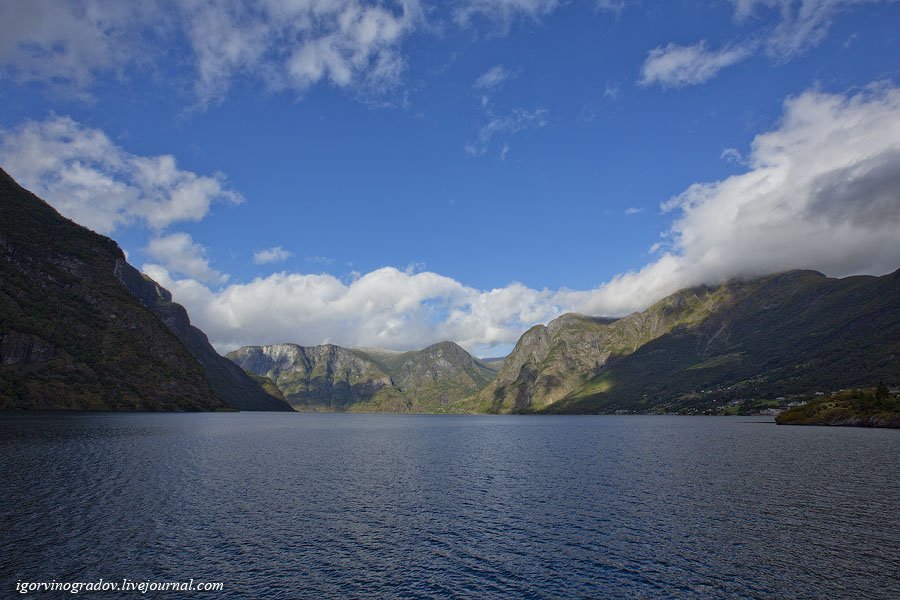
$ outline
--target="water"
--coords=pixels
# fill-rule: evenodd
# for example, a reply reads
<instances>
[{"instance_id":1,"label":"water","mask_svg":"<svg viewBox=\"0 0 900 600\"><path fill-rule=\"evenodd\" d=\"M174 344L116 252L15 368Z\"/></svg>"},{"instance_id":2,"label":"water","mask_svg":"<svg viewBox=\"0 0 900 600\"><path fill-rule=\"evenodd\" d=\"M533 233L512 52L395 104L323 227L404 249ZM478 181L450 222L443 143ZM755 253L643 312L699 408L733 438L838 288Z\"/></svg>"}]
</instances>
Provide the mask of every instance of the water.
<instances>
[{"instance_id":1,"label":"water","mask_svg":"<svg viewBox=\"0 0 900 600\"><path fill-rule=\"evenodd\" d=\"M18 414L0 414L0 556L0 596L11 597L16 581L189 580L225 582L225 591L189 597L261 598L332 597L634 597L639 598L900 597L900 431L830 428L778 427L762 418L624 417L514 417L279 414Z\"/></svg>"}]
</instances>

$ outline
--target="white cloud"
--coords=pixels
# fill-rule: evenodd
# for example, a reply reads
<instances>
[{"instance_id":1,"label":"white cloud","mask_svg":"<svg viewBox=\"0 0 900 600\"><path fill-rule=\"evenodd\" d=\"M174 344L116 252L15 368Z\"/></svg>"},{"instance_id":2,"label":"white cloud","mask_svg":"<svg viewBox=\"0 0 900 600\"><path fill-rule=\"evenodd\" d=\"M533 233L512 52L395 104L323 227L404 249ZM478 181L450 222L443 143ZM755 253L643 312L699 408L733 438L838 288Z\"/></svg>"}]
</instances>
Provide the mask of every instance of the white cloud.
<instances>
[{"instance_id":1,"label":"white cloud","mask_svg":"<svg viewBox=\"0 0 900 600\"><path fill-rule=\"evenodd\" d=\"M778 128L755 137L747 159L748 171L716 182L695 184L663 205L663 209L678 212L670 232L674 250L640 272L628 274L615 283L621 288L652 282L657 296L677 288L739 275L755 275L795 268L813 268L835 276L894 271L900 264L900 236L896 236L900 215L900 87L877 86L854 96L808 92L786 101L784 117Z\"/></svg>"},{"instance_id":2,"label":"white cloud","mask_svg":"<svg viewBox=\"0 0 900 600\"><path fill-rule=\"evenodd\" d=\"M206 256L207 250L204 246L195 243L190 235L182 232L156 237L150 240L145 250L147 254L169 271L189 277L205 283L224 283L228 277L210 266Z\"/></svg>"},{"instance_id":3,"label":"white cloud","mask_svg":"<svg viewBox=\"0 0 900 600\"><path fill-rule=\"evenodd\" d=\"M383 346L400 349L420 347L444 339L454 340L479 354L507 348L530 326L569 311L600 315L621 315L638 310L680 288L740 276L751 276L795 268L814 268L832 276L890 272L900 266L900 114L900 88L881 85L851 97L810 92L786 100L783 119L776 128L755 138L747 156L747 171L718 181L694 184L662 206L676 215L670 229L650 251L662 254L641 269L621 274L591 290L538 290L516 283L492 290L479 290L435 273L382 268L343 282L336 277L283 272L213 291L195 279L175 279L162 267L147 265L145 270L173 293L221 351L242 345L290 341L306 344L329 342L354 346Z\"/></svg>"},{"instance_id":4,"label":"white cloud","mask_svg":"<svg viewBox=\"0 0 900 600\"><path fill-rule=\"evenodd\" d=\"M516 75L499 64L492 67L478 78L473 86L477 89L490 90L499 87L508 80Z\"/></svg>"},{"instance_id":5,"label":"white cloud","mask_svg":"<svg viewBox=\"0 0 900 600\"><path fill-rule=\"evenodd\" d=\"M625 214L628 215L635 215L640 213L643 212L644 208L632 207L630 207L625 210Z\"/></svg>"},{"instance_id":6,"label":"white cloud","mask_svg":"<svg viewBox=\"0 0 900 600\"><path fill-rule=\"evenodd\" d=\"M276 246L255 252L253 256L253 262L256 264L266 264L282 262L293 256L292 252L285 250L280 246Z\"/></svg>"},{"instance_id":7,"label":"white cloud","mask_svg":"<svg viewBox=\"0 0 900 600\"><path fill-rule=\"evenodd\" d=\"M50 203L64 215L100 233L109 233L122 226L139 223L159 231L176 222L201 220L209 211L210 205L215 201L240 202L242 196L226 187L224 175L202 176L179 168L173 155L139 156L131 154L115 144L100 130L87 127L67 117L52 116L43 121L28 121L14 130L0 131L0 163L20 183Z\"/></svg>"},{"instance_id":8,"label":"white cloud","mask_svg":"<svg viewBox=\"0 0 900 600\"><path fill-rule=\"evenodd\" d=\"M290 341L305 344L335 343L350 346L378 346L401 349L419 348L443 339L454 340L474 351L513 344L527 325L553 318L561 311L555 304L569 292L537 291L515 283L499 289L483 291L466 286L455 280L432 272L418 272L414 269L382 268L344 282L329 274L278 273L243 284L232 284L215 292L195 279L176 279L162 266L147 264L142 269L173 293L176 300L188 308L193 322L207 333L218 349L226 351L241 345Z\"/></svg>"},{"instance_id":9,"label":"white cloud","mask_svg":"<svg viewBox=\"0 0 900 600\"><path fill-rule=\"evenodd\" d=\"M749 42L734 43L718 51L709 51L703 41L693 45L683 46L671 43L651 50L643 65L640 85L660 84L666 87L677 87L702 83L712 78L722 69L737 63L762 50L775 62L785 62L819 45L825 39L836 16L854 6L882 2L897 2L897 0L730 0L734 5L734 18L739 24L761 21L766 24L756 31ZM775 15L774 23L765 23L771 14Z\"/></svg>"},{"instance_id":10,"label":"white cloud","mask_svg":"<svg viewBox=\"0 0 900 600\"><path fill-rule=\"evenodd\" d=\"M30 0L26 2L3 2L0 6L0 67L8 76L20 81L50 81L83 87L88 85L96 72L114 70L137 58L137 36L129 35L135 21L158 21L161 17L153 3L125 3L112 0L90 0L72 1L50 0Z\"/></svg>"},{"instance_id":11,"label":"white cloud","mask_svg":"<svg viewBox=\"0 0 900 600\"><path fill-rule=\"evenodd\" d=\"M680 46L672 43L652 49L643 63L639 84L645 86L659 84L665 87L680 87L702 83L712 78L722 69L738 62L750 55L750 48L745 46L727 47L718 51L711 51L707 49L705 40L690 46Z\"/></svg>"},{"instance_id":12,"label":"white cloud","mask_svg":"<svg viewBox=\"0 0 900 600\"><path fill-rule=\"evenodd\" d=\"M151 56L177 43L185 43L191 49L190 64L195 71L194 89L201 106L220 101L236 77L254 79L269 88L302 91L319 82L328 82L342 88L353 86L379 91L395 82L406 64L399 50L404 39L423 20L419 0L389 0L375 4L358 0L264 0L257 2L237 0L156 0L144 2L119 2L115 0L31 0L27 2L5 2L0 8L0 73L19 81L61 81L79 87L88 87L97 74L120 71L132 65L149 62Z\"/></svg>"}]
</instances>

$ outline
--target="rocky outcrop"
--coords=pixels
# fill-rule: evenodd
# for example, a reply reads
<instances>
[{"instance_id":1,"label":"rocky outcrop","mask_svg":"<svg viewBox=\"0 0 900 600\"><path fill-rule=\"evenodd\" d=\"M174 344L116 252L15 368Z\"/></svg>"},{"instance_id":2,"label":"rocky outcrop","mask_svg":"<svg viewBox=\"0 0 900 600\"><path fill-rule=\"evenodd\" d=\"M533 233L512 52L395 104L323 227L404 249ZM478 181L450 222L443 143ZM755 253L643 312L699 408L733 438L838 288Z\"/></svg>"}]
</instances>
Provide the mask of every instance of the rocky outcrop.
<instances>
[{"instance_id":1,"label":"rocky outcrop","mask_svg":"<svg viewBox=\"0 0 900 600\"><path fill-rule=\"evenodd\" d=\"M12 333L0 334L0 364L9 365L23 365L46 362L58 356L56 348L38 336L18 333Z\"/></svg>"},{"instance_id":2,"label":"rocky outcrop","mask_svg":"<svg viewBox=\"0 0 900 600\"><path fill-rule=\"evenodd\" d=\"M372 362L344 348L330 344L312 347L304 347L294 344L276 344L278 345L244 347L228 354L228 358L248 372L269 378L282 392L287 400L298 410L347 411L354 405L371 401L380 391L391 387L391 379Z\"/></svg>"}]
</instances>

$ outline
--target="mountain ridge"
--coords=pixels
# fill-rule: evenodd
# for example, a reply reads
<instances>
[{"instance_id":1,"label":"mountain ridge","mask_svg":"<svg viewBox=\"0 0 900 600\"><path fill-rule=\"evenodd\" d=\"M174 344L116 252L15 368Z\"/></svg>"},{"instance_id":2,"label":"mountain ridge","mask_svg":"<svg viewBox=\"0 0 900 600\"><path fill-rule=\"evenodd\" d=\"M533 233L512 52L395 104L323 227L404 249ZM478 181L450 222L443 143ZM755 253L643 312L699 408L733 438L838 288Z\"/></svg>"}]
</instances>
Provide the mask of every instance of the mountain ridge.
<instances>
[{"instance_id":1,"label":"mountain ridge","mask_svg":"<svg viewBox=\"0 0 900 600\"><path fill-rule=\"evenodd\" d=\"M571 327L572 317L542 331L536 327L523 335L497 379L480 393L477 406L490 412L548 412L555 413L676 411L710 406L715 400L780 395L833 386L861 385L876 380L900 380L896 357L900 352L896 340L900 330L900 271L883 276L855 276L837 279L809 270L796 270L754 278L737 278L718 284L682 289L643 310L604 325Z\"/></svg>"},{"instance_id":2,"label":"mountain ridge","mask_svg":"<svg viewBox=\"0 0 900 600\"><path fill-rule=\"evenodd\" d=\"M487 384L495 371L453 342L439 342L421 350L401 352L372 348L346 348L330 344L315 346L302 346L295 344L276 344L264 346L245 346L229 353L227 357L249 372L272 380L296 409L303 410L398 412L437 412L454 411L456 403Z\"/></svg>"}]
</instances>

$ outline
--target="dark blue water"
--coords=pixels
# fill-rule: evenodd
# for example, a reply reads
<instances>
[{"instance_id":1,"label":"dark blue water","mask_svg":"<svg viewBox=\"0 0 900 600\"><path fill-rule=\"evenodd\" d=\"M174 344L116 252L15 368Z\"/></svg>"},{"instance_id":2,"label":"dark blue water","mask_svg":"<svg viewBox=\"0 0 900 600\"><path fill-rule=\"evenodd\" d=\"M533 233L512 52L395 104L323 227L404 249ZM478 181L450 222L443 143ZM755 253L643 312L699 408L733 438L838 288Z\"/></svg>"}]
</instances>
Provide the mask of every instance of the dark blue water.
<instances>
[{"instance_id":1,"label":"dark blue water","mask_svg":"<svg viewBox=\"0 0 900 600\"><path fill-rule=\"evenodd\" d=\"M181 580L224 581L225 592L190 597L269 598L322 597L557 597L900 598L900 431L835 428L780 427L757 418L624 417L488 417L279 414L1 414L0 423L1 597L12 596L16 581Z\"/></svg>"}]
</instances>

